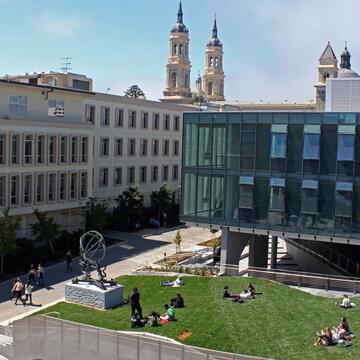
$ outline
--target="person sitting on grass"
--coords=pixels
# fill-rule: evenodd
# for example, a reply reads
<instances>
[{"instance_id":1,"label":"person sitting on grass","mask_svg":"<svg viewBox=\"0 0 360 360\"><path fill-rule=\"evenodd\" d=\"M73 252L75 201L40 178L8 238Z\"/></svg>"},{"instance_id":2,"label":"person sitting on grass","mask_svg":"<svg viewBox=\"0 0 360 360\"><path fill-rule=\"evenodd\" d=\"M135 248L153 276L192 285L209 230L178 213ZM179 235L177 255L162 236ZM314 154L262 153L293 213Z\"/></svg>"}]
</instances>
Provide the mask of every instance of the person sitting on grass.
<instances>
[{"instance_id":1,"label":"person sitting on grass","mask_svg":"<svg viewBox=\"0 0 360 360\"><path fill-rule=\"evenodd\" d=\"M158 322L159 314L157 312L153 311L152 311L149 316L148 319L148 323L149 323L151 327L157 327L159 325Z\"/></svg>"},{"instance_id":2,"label":"person sitting on grass","mask_svg":"<svg viewBox=\"0 0 360 360\"><path fill-rule=\"evenodd\" d=\"M225 285L223 289L223 297L224 299L229 298L239 298L240 296L240 294L231 294L229 291L228 285Z\"/></svg>"},{"instance_id":3,"label":"person sitting on grass","mask_svg":"<svg viewBox=\"0 0 360 360\"><path fill-rule=\"evenodd\" d=\"M343 297L342 303L340 304L337 303L339 302L335 302L335 305L338 306L345 308L351 308L357 305L353 303L352 303L348 295L344 294Z\"/></svg>"},{"instance_id":4,"label":"person sitting on grass","mask_svg":"<svg viewBox=\"0 0 360 360\"><path fill-rule=\"evenodd\" d=\"M247 289L247 292L250 292L253 297L255 295L255 291L256 291L254 286L253 286L252 282L249 282Z\"/></svg>"},{"instance_id":5,"label":"person sitting on grass","mask_svg":"<svg viewBox=\"0 0 360 360\"><path fill-rule=\"evenodd\" d=\"M350 340L356 336L350 331L350 330L349 326L345 317L341 317L340 320L339 326L337 327L337 331L341 338L348 340Z\"/></svg>"},{"instance_id":6,"label":"person sitting on grass","mask_svg":"<svg viewBox=\"0 0 360 360\"><path fill-rule=\"evenodd\" d=\"M320 345L321 344L325 346L330 346L334 345L333 337L331 329L332 328L328 326L327 328L326 326L325 332L317 333L317 340L314 344L314 346Z\"/></svg>"},{"instance_id":7,"label":"person sitting on grass","mask_svg":"<svg viewBox=\"0 0 360 360\"><path fill-rule=\"evenodd\" d=\"M174 309L167 304L166 305L165 303L164 308L166 312L161 316L160 315L160 320L163 322L174 321L175 319L175 314Z\"/></svg>"},{"instance_id":8,"label":"person sitting on grass","mask_svg":"<svg viewBox=\"0 0 360 360\"><path fill-rule=\"evenodd\" d=\"M175 298L171 299L170 302L171 306L174 308L183 308L184 306L184 300L180 293L177 293Z\"/></svg>"}]
</instances>

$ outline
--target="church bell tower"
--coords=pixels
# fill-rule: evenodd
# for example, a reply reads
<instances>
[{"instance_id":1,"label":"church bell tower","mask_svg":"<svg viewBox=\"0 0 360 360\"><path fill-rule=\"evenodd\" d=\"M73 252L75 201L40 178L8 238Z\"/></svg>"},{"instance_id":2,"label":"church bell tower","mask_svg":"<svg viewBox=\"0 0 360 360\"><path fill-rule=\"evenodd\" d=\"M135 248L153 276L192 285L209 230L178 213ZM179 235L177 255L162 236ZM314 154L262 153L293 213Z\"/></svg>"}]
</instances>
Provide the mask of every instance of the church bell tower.
<instances>
[{"instance_id":1,"label":"church bell tower","mask_svg":"<svg viewBox=\"0 0 360 360\"><path fill-rule=\"evenodd\" d=\"M191 103L192 99L192 95L190 85L190 77L191 65L189 59L189 35L188 30L183 22L183 18L182 5L180 0L177 16L177 21L170 33L170 45L168 62L166 66L167 70L166 83L165 89L163 93L163 102Z\"/></svg>"}]
</instances>

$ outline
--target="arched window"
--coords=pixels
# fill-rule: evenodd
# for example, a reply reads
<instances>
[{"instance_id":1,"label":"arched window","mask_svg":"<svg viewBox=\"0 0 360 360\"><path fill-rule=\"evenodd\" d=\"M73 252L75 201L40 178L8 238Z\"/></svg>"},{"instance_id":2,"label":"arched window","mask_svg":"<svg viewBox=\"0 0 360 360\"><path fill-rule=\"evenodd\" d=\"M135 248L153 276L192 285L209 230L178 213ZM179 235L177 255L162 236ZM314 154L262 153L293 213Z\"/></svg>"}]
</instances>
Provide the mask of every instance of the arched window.
<instances>
[{"instance_id":1,"label":"arched window","mask_svg":"<svg viewBox=\"0 0 360 360\"><path fill-rule=\"evenodd\" d=\"M189 75L187 74L185 74L185 87L189 88L188 87L190 86L189 81Z\"/></svg>"},{"instance_id":2,"label":"arched window","mask_svg":"<svg viewBox=\"0 0 360 360\"><path fill-rule=\"evenodd\" d=\"M173 55L176 55L177 51L177 44L174 44L173 47Z\"/></svg>"},{"instance_id":3,"label":"arched window","mask_svg":"<svg viewBox=\"0 0 360 360\"><path fill-rule=\"evenodd\" d=\"M213 86L212 82L209 82L208 85L208 95L212 95L213 90Z\"/></svg>"},{"instance_id":4,"label":"arched window","mask_svg":"<svg viewBox=\"0 0 360 360\"><path fill-rule=\"evenodd\" d=\"M177 76L176 72L173 72L171 76L171 86L174 88L176 88L177 84Z\"/></svg>"},{"instance_id":5,"label":"arched window","mask_svg":"<svg viewBox=\"0 0 360 360\"><path fill-rule=\"evenodd\" d=\"M179 46L179 54L182 55L183 55L183 46L181 43Z\"/></svg>"},{"instance_id":6,"label":"arched window","mask_svg":"<svg viewBox=\"0 0 360 360\"><path fill-rule=\"evenodd\" d=\"M217 68L218 64L218 59L219 58L215 57L215 65Z\"/></svg>"},{"instance_id":7,"label":"arched window","mask_svg":"<svg viewBox=\"0 0 360 360\"><path fill-rule=\"evenodd\" d=\"M213 57L210 57L209 60L209 66L213 66Z\"/></svg>"},{"instance_id":8,"label":"arched window","mask_svg":"<svg viewBox=\"0 0 360 360\"><path fill-rule=\"evenodd\" d=\"M324 81L326 81L326 79L330 77L329 73L325 73L324 76Z\"/></svg>"}]
</instances>

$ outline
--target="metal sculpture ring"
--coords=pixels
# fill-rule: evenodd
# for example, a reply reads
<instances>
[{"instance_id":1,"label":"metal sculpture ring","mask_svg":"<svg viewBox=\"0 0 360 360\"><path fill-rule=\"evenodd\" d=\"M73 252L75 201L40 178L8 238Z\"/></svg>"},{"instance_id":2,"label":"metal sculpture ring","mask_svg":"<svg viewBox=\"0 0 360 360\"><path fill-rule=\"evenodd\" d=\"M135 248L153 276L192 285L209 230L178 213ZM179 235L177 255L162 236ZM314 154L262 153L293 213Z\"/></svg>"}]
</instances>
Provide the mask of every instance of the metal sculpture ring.
<instances>
[{"instance_id":1,"label":"metal sculpture ring","mask_svg":"<svg viewBox=\"0 0 360 360\"><path fill-rule=\"evenodd\" d=\"M80 237L80 253L84 261L88 262L90 265L97 266L101 265L101 264L105 258L106 254L106 250L105 241L102 235L94 230L92 230L87 232Z\"/></svg>"}]
</instances>

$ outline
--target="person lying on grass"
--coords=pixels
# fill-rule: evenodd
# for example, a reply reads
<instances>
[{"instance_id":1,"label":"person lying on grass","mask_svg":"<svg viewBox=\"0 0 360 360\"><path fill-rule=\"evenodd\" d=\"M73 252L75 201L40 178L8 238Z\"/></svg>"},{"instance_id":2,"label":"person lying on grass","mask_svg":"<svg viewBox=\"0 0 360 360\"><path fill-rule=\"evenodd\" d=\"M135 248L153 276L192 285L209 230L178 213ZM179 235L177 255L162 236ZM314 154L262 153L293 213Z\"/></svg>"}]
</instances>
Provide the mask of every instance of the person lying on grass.
<instances>
[{"instance_id":1,"label":"person lying on grass","mask_svg":"<svg viewBox=\"0 0 360 360\"><path fill-rule=\"evenodd\" d=\"M168 304L166 304L165 303L164 308L166 312L161 316L160 315L160 319L162 322L166 321L166 322L170 321L174 321L175 319L175 313L173 308L168 306Z\"/></svg>"},{"instance_id":2,"label":"person lying on grass","mask_svg":"<svg viewBox=\"0 0 360 360\"><path fill-rule=\"evenodd\" d=\"M356 306L356 304L351 302L351 301L348 295L344 294L343 297L342 303L340 304L337 303L339 302L335 302L335 305L338 306L345 308L351 308Z\"/></svg>"},{"instance_id":3,"label":"person lying on grass","mask_svg":"<svg viewBox=\"0 0 360 360\"><path fill-rule=\"evenodd\" d=\"M255 295L255 291L256 291L254 286L253 286L252 282L249 282L247 289L247 292L250 292L252 295L253 296Z\"/></svg>"},{"instance_id":4,"label":"person lying on grass","mask_svg":"<svg viewBox=\"0 0 360 360\"><path fill-rule=\"evenodd\" d=\"M328 327L326 327L325 331L320 333L317 333L317 340L314 344L314 346L322 345L326 346L330 346L334 345L333 337L332 333L331 328L329 325Z\"/></svg>"}]
</instances>

